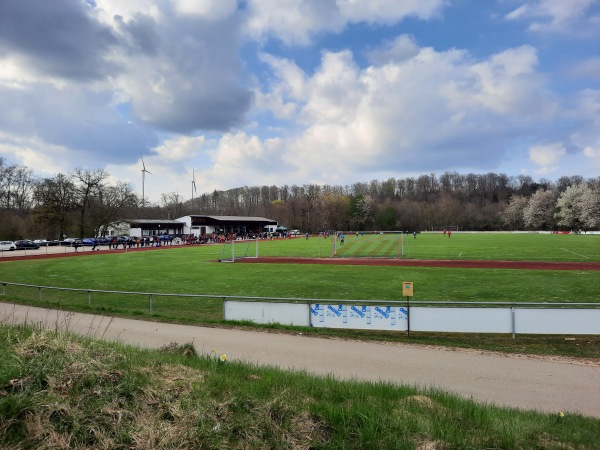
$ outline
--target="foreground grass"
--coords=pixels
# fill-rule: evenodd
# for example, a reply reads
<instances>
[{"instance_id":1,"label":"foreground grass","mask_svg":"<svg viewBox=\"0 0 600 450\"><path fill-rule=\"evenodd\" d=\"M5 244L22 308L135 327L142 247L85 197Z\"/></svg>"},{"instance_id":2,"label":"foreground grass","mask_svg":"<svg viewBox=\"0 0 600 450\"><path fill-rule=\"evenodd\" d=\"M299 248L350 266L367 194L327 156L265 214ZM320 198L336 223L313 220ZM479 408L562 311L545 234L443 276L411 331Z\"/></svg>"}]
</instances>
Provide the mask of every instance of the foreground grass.
<instances>
[{"instance_id":1,"label":"foreground grass","mask_svg":"<svg viewBox=\"0 0 600 450\"><path fill-rule=\"evenodd\" d=\"M173 344L159 351L151 351L22 326L0 325L0 447L48 449L65 448L263 448L316 449L534 448L597 448L597 439L600 434L600 420L573 415L543 414L476 404L438 391L425 391L379 383L344 382L298 373L234 363L219 364L218 351L207 355L196 356L192 346Z\"/></svg>"}]
</instances>

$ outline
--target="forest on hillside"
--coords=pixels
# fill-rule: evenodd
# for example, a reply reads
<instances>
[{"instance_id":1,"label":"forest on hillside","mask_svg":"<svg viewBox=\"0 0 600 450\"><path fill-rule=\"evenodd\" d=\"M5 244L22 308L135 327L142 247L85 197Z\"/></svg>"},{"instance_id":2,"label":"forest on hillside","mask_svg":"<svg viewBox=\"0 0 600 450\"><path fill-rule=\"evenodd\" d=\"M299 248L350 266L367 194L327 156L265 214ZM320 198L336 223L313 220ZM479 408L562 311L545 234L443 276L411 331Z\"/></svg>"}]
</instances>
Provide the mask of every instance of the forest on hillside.
<instances>
[{"instance_id":1,"label":"forest on hillside","mask_svg":"<svg viewBox=\"0 0 600 450\"><path fill-rule=\"evenodd\" d=\"M192 214L266 217L288 227L315 233L321 230L390 230L417 231L455 227L461 230L553 230L600 229L600 177L589 179L576 175L562 177L554 181L543 179L535 180L527 175L511 176L493 173L479 174L450 172L356 183L344 186L315 184L274 186L247 186L201 194L185 202L177 193L163 193L159 203L154 204L141 198L129 183L110 183L111 176L103 169L91 170L77 169L70 173L47 178L38 177L26 166L8 164L0 157L0 239L12 240L26 238L60 239L66 236L73 237L103 236L109 223L124 219L173 219Z\"/></svg>"}]
</instances>

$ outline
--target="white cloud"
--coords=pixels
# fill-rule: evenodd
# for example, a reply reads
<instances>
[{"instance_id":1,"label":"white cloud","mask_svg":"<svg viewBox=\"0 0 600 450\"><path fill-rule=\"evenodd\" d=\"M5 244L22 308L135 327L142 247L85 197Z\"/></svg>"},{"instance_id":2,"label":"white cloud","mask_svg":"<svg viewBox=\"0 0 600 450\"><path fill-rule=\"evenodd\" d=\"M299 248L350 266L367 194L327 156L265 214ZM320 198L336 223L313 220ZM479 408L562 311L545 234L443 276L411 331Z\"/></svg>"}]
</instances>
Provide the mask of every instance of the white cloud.
<instances>
[{"instance_id":1,"label":"white cloud","mask_svg":"<svg viewBox=\"0 0 600 450\"><path fill-rule=\"evenodd\" d=\"M248 0L249 19L248 24L248 33L256 39L267 37L274 37L288 44L308 45L314 36L323 32L330 32L339 33L350 23L390 24L397 23L408 17L415 17L425 20L438 16L443 8L447 4L446 0L405 0L401 1L393 0Z\"/></svg>"},{"instance_id":2,"label":"white cloud","mask_svg":"<svg viewBox=\"0 0 600 450\"><path fill-rule=\"evenodd\" d=\"M200 16L209 20L219 20L234 14L237 8L237 0L232 0L171 0L174 4L177 12L184 15Z\"/></svg>"},{"instance_id":3,"label":"white cloud","mask_svg":"<svg viewBox=\"0 0 600 450\"><path fill-rule=\"evenodd\" d=\"M313 34L326 30L336 32L342 31L346 23L339 13L337 6L333 0L249 0L247 6L249 13L249 17L247 25L248 33L256 39L267 37L275 37L288 44L296 44L305 45L311 42Z\"/></svg>"},{"instance_id":4,"label":"white cloud","mask_svg":"<svg viewBox=\"0 0 600 450\"><path fill-rule=\"evenodd\" d=\"M585 15L591 6L598 2L595 0L527 0L521 5L506 15L504 16L508 20L526 20L531 19L532 23L528 26L530 31L563 31L572 30L575 24L582 22L586 22L590 19Z\"/></svg>"},{"instance_id":5,"label":"white cloud","mask_svg":"<svg viewBox=\"0 0 600 450\"><path fill-rule=\"evenodd\" d=\"M563 157L567 154L565 146L561 143L553 143L553 144L533 146L529 148L529 156L531 161L538 166L538 174L545 174L553 172L556 170L556 166Z\"/></svg>"},{"instance_id":6,"label":"white cloud","mask_svg":"<svg viewBox=\"0 0 600 450\"><path fill-rule=\"evenodd\" d=\"M381 48L371 51L368 55L370 62L377 65L381 65L392 62L400 62L404 60L409 59L417 55L419 51L419 48L413 36L405 35L400 35L393 40L384 44Z\"/></svg>"},{"instance_id":7,"label":"white cloud","mask_svg":"<svg viewBox=\"0 0 600 450\"><path fill-rule=\"evenodd\" d=\"M386 24L395 23L407 17L413 16L423 20L427 20L438 16L447 2L444 0L405 0L401 1L379 0L336 0L342 16L351 22L355 22L382 23Z\"/></svg>"},{"instance_id":8,"label":"white cloud","mask_svg":"<svg viewBox=\"0 0 600 450\"><path fill-rule=\"evenodd\" d=\"M27 166L30 169L37 175L43 177L51 177L58 173L66 173L63 161L72 157L72 152L69 148L57 145L51 145L36 137L25 137L11 134L0 131L0 156L6 157L6 160Z\"/></svg>"},{"instance_id":9,"label":"white cloud","mask_svg":"<svg viewBox=\"0 0 600 450\"><path fill-rule=\"evenodd\" d=\"M174 163L181 162L185 162L196 159L199 155L206 141L205 136L179 136L167 139L160 145L152 149L156 154L157 162L162 165L165 162Z\"/></svg>"},{"instance_id":10,"label":"white cloud","mask_svg":"<svg viewBox=\"0 0 600 450\"><path fill-rule=\"evenodd\" d=\"M209 186L213 189L224 189L246 185L284 184L291 182L289 176L290 165L294 165L292 161L285 161L284 153L285 148L279 138L262 140L255 136L241 132L233 134L225 134L214 147L206 152L210 162L209 166L196 171L199 192L202 186Z\"/></svg>"},{"instance_id":11,"label":"white cloud","mask_svg":"<svg viewBox=\"0 0 600 450\"><path fill-rule=\"evenodd\" d=\"M582 77L587 78L591 80L600 81L600 56L594 56L586 59L576 64L569 70L569 74L573 76Z\"/></svg>"},{"instance_id":12,"label":"white cloud","mask_svg":"<svg viewBox=\"0 0 600 450\"><path fill-rule=\"evenodd\" d=\"M502 160L510 139L531 124L544 123L559 112L556 100L546 87L545 78L536 71L537 57L534 48L523 46L501 52L477 62L466 52L455 50L438 52L430 48L416 48L415 54L398 59L382 58L383 63L360 68L349 51L323 53L320 66L311 74L305 73L291 61L280 59L272 55L265 59L274 69L273 89L263 93L274 107L279 118L281 105L293 104L296 115L289 118L296 124L304 124L304 129L286 139L281 149L287 161L301 155L302 164L290 167L291 172L282 176L282 181L316 179L342 183L350 181L358 172L387 173L401 167L403 171L445 170L471 160L471 169L485 170Z\"/></svg>"}]
</instances>

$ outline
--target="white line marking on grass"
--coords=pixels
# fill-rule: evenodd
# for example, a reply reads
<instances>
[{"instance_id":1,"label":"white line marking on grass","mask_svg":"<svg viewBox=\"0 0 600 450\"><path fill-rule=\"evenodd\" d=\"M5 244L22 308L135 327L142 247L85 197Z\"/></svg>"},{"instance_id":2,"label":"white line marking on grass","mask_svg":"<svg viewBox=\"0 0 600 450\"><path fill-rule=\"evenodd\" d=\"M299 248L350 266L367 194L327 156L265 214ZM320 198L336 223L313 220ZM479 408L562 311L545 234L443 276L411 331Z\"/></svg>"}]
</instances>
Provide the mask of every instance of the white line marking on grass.
<instances>
[{"instance_id":1,"label":"white line marking on grass","mask_svg":"<svg viewBox=\"0 0 600 450\"><path fill-rule=\"evenodd\" d=\"M461 257L463 253L462 252L457 256L460 257Z\"/></svg>"},{"instance_id":2,"label":"white line marking on grass","mask_svg":"<svg viewBox=\"0 0 600 450\"><path fill-rule=\"evenodd\" d=\"M561 248L561 250L565 250L564 251L572 253L576 255L584 258L588 258L588 256L582 255L578 253L572 251L564 248Z\"/></svg>"}]
</instances>

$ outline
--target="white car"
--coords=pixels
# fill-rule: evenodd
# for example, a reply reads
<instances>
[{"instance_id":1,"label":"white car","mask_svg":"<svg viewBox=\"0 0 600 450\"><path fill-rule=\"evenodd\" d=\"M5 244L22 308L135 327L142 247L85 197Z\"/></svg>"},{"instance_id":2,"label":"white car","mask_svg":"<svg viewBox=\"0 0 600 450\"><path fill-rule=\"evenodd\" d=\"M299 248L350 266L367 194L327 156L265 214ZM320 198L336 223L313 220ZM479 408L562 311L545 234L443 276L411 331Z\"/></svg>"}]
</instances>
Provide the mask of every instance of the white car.
<instances>
[{"instance_id":1,"label":"white car","mask_svg":"<svg viewBox=\"0 0 600 450\"><path fill-rule=\"evenodd\" d=\"M0 251L12 251L16 250L16 245L11 241L0 241Z\"/></svg>"},{"instance_id":2,"label":"white car","mask_svg":"<svg viewBox=\"0 0 600 450\"><path fill-rule=\"evenodd\" d=\"M301 234L299 230L291 230L291 233L290 231L291 236L299 236Z\"/></svg>"}]
</instances>

